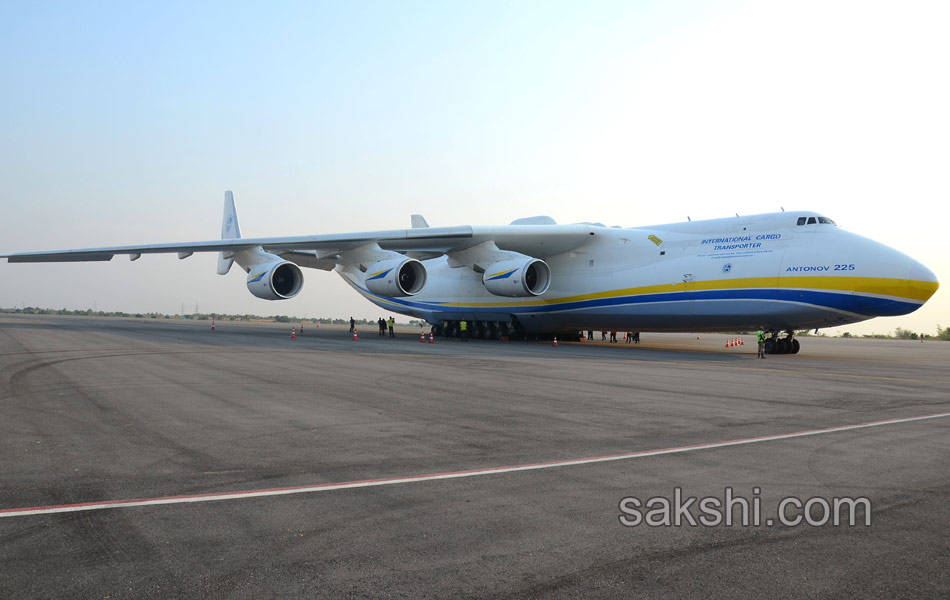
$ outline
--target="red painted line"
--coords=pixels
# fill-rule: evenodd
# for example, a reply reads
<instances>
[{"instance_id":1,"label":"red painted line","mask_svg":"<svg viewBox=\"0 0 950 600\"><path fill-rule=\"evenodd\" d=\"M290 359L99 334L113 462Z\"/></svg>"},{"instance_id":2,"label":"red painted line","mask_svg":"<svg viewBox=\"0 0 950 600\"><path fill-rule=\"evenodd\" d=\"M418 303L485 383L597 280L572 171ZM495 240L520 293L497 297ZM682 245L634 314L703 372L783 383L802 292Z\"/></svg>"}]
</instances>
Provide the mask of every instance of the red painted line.
<instances>
[{"instance_id":1,"label":"red painted line","mask_svg":"<svg viewBox=\"0 0 950 600\"><path fill-rule=\"evenodd\" d=\"M324 491L466 477L569 466L647 457L779 440L848 431L872 427L949 417L950 412L920 416L892 419L781 434L776 434L714 442L573 459L568 459L495 467L340 482L250 490L183 495L174 495L157 497L0 509L0 518L8 517L153 505L212 501Z\"/></svg>"}]
</instances>

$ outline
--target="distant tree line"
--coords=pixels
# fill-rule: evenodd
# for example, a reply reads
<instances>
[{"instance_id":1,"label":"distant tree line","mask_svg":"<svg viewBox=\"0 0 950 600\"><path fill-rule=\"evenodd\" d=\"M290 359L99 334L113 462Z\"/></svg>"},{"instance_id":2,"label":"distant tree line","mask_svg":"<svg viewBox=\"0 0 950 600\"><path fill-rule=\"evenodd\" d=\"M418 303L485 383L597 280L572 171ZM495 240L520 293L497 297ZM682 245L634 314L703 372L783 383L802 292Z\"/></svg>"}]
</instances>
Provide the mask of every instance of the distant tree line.
<instances>
[{"instance_id":1,"label":"distant tree line","mask_svg":"<svg viewBox=\"0 0 950 600\"><path fill-rule=\"evenodd\" d=\"M270 321L282 323L317 323L343 325L349 325L349 319L337 318L301 318L293 316L281 315L263 316L247 314L238 315L210 313L200 313L185 315L150 312L146 313L130 313L114 311L74 310L27 307L25 308L0 308L0 314L60 315L163 319L206 320L212 319L234 321ZM849 332L845 332L839 337L846 338L855 338L876 339L935 340L950 341L950 327L941 327L938 323L936 336L920 333L899 327L895 329L893 334L875 334L853 335ZM356 324L376 326L377 320L355 319ZM803 337L816 336L809 329L795 332L797 336ZM425 327L426 322L418 320L410 320L409 325ZM818 333L818 337L825 337L825 333ZM747 336L749 332L737 332Z\"/></svg>"},{"instance_id":2,"label":"distant tree line","mask_svg":"<svg viewBox=\"0 0 950 600\"><path fill-rule=\"evenodd\" d=\"M241 314L197 313L182 315L151 312L147 313L129 313L117 311L96 311L92 309L77 310L26 307L24 308L0 308L0 314L57 315L138 318L198 320L204 321L214 319L232 321L272 321L282 323L291 323L295 322L349 325L349 319L337 318L301 318L293 316L281 315L264 316L248 314ZM356 319L355 322L360 325L376 325L376 320Z\"/></svg>"}]
</instances>

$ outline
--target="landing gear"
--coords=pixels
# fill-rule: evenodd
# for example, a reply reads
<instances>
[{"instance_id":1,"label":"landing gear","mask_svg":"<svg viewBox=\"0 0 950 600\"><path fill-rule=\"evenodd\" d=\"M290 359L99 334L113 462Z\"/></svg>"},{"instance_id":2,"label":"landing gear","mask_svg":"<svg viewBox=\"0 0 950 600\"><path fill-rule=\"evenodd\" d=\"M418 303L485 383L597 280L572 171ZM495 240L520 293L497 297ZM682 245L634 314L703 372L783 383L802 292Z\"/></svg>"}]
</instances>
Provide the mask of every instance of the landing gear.
<instances>
[{"instance_id":1,"label":"landing gear","mask_svg":"<svg viewBox=\"0 0 950 600\"><path fill-rule=\"evenodd\" d=\"M797 354L800 350L800 343L794 337L794 331L787 331L785 337L779 337L780 332L776 331L772 331L769 338L765 340L765 350L766 354Z\"/></svg>"},{"instance_id":2,"label":"landing gear","mask_svg":"<svg viewBox=\"0 0 950 600\"><path fill-rule=\"evenodd\" d=\"M467 320L467 332L471 339L482 339L499 340L506 336L510 336L510 329L508 323L492 321L481 321ZM435 334L450 338L461 337L460 321L443 321L441 325L436 325L432 327Z\"/></svg>"}]
</instances>

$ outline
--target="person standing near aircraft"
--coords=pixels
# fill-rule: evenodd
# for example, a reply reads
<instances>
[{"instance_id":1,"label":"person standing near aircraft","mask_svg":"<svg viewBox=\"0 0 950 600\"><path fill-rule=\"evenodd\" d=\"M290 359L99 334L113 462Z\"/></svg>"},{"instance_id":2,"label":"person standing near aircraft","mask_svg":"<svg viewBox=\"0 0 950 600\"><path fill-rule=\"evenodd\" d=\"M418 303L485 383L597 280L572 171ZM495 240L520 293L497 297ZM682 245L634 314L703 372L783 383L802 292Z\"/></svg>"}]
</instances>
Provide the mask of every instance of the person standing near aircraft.
<instances>
[{"instance_id":1,"label":"person standing near aircraft","mask_svg":"<svg viewBox=\"0 0 950 600\"><path fill-rule=\"evenodd\" d=\"M468 336L467 327L467 323L465 320L461 320L459 325L460 331L460 338L462 342L467 341L467 334Z\"/></svg>"},{"instance_id":2,"label":"person standing near aircraft","mask_svg":"<svg viewBox=\"0 0 950 600\"><path fill-rule=\"evenodd\" d=\"M350 325L349 332L351 333L354 331L355 327L355 321L353 317L351 315L350 321Z\"/></svg>"},{"instance_id":3,"label":"person standing near aircraft","mask_svg":"<svg viewBox=\"0 0 950 600\"><path fill-rule=\"evenodd\" d=\"M758 349L758 358L763 359L765 358L765 335L760 329L757 333Z\"/></svg>"},{"instance_id":4,"label":"person standing near aircraft","mask_svg":"<svg viewBox=\"0 0 950 600\"><path fill-rule=\"evenodd\" d=\"M395 321L394 319L391 315L388 321L389 335L390 338L395 338L394 329Z\"/></svg>"},{"instance_id":5,"label":"person standing near aircraft","mask_svg":"<svg viewBox=\"0 0 950 600\"><path fill-rule=\"evenodd\" d=\"M383 318L381 316L377 321L378 331L378 335L381 336L385 336L386 324Z\"/></svg>"},{"instance_id":6,"label":"person standing near aircraft","mask_svg":"<svg viewBox=\"0 0 950 600\"><path fill-rule=\"evenodd\" d=\"M588 341L592 341L593 339L593 330L588 330L587 333L587 337Z\"/></svg>"}]
</instances>

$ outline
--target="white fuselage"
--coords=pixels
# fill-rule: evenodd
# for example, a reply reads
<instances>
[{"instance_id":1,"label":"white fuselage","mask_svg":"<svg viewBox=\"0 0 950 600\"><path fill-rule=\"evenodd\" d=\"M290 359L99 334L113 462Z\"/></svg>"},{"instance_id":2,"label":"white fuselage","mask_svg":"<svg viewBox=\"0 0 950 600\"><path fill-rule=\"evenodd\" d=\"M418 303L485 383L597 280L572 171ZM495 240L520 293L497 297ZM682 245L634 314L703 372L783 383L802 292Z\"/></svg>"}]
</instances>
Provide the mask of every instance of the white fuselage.
<instances>
[{"instance_id":1,"label":"white fuselage","mask_svg":"<svg viewBox=\"0 0 950 600\"><path fill-rule=\"evenodd\" d=\"M469 268L452 267L446 255L423 261L429 278L422 292L410 297L390 297L373 294L365 287L365 274L352 265L339 265L336 270L366 298L387 310L424 319L434 324L457 320L508 322L527 332L550 332L591 329L665 331L706 331L744 329L787 330L837 326L881 316L907 314L922 305L938 287L934 273L908 256L872 240L845 231L813 212L786 212L638 228L611 228L588 224L589 241L568 250L540 256L550 267L552 281L546 292L537 297L509 298L489 294L479 273ZM504 228L473 228L478 234L487 235ZM579 226L535 225L540 229Z\"/></svg>"}]
</instances>

